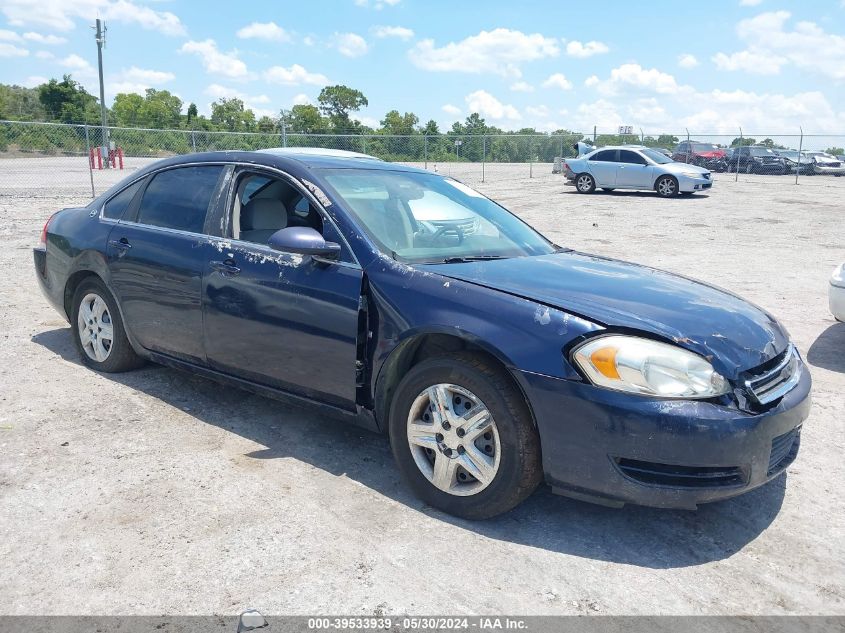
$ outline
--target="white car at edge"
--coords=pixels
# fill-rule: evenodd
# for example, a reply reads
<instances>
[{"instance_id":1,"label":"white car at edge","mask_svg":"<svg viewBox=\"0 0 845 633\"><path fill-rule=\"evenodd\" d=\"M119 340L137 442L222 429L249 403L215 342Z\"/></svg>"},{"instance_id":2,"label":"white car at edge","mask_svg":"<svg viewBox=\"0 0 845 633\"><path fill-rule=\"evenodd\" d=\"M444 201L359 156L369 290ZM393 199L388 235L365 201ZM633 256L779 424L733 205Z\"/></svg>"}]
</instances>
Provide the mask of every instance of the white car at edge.
<instances>
[{"instance_id":1,"label":"white car at edge","mask_svg":"<svg viewBox=\"0 0 845 633\"><path fill-rule=\"evenodd\" d=\"M566 158L563 169L566 177L579 193L593 193L597 187L607 191L618 189L652 190L662 197L672 197L678 194L690 194L708 189L713 185L710 170L693 165L674 161L660 152L643 146L610 146L598 149L578 158Z\"/></svg>"},{"instance_id":2,"label":"white car at edge","mask_svg":"<svg viewBox=\"0 0 845 633\"><path fill-rule=\"evenodd\" d=\"M832 314L838 321L845 322L845 263L835 269L830 279L829 296L829 307Z\"/></svg>"}]
</instances>

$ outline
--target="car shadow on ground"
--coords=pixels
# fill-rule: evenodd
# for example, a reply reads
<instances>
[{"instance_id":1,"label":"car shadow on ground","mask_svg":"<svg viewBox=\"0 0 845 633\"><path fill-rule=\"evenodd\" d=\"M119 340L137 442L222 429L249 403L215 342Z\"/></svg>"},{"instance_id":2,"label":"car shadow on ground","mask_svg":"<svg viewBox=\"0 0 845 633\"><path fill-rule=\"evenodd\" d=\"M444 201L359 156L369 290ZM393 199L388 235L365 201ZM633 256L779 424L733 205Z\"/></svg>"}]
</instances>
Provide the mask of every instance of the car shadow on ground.
<instances>
[{"instance_id":1,"label":"car shadow on ground","mask_svg":"<svg viewBox=\"0 0 845 633\"><path fill-rule=\"evenodd\" d=\"M387 438L344 422L233 388L220 388L219 384L187 373L151 364L139 370L121 374L100 374L105 378L150 395L202 421L262 444L265 448L245 455L253 459L268 460L293 457L337 476L345 476L415 510L486 537L584 558L658 569L688 567L728 558L758 537L769 526L783 505L786 475L740 497L701 506L698 511L681 511L629 506L617 510L556 496L545 485L513 511L490 520L473 522L451 517L420 502L402 483L394 463ZM80 364L68 327L37 333L31 340L70 362Z\"/></svg>"},{"instance_id":2,"label":"car shadow on ground","mask_svg":"<svg viewBox=\"0 0 845 633\"><path fill-rule=\"evenodd\" d=\"M821 333L812 344L807 353L807 361L811 366L818 367L836 372L845 373L845 327L845 323L836 322Z\"/></svg>"},{"instance_id":3,"label":"car shadow on ground","mask_svg":"<svg viewBox=\"0 0 845 633\"><path fill-rule=\"evenodd\" d=\"M659 199L660 197L655 191L631 190L621 190L605 191L598 188L591 194L582 194L573 188L562 191L564 194L587 195L596 195L620 197L629 197L633 198L642 197L649 197ZM709 198L709 194L700 192L695 192L689 195L676 195L671 199L678 200L684 200Z\"/></svg>"}]
</instances>

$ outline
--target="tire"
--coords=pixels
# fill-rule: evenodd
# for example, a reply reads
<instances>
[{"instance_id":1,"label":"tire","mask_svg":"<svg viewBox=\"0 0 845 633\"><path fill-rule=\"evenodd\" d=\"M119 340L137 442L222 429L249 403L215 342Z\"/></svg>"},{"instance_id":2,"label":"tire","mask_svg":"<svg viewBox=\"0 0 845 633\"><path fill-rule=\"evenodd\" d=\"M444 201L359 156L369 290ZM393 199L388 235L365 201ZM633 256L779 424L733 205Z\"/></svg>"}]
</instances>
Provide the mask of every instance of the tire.
<instances>
[{"instance_id":1,"label":"tire","mask_svg":"<svg viewBox=\"0 0 845 633\"><path fill-rule=\"evenodd\" d=\"M582 173L577 175L575 180L576 190L580 193L586 194L593 193L596 188L596 183L594 178L588 173Z\"/></svg>"},{"instance_id":2,"label":"tire","mask_svg":"<svg viewBox=\"0 0 845 633\"><path fill-rule=\"evenodd\" d=\"M749 162L749 163L746 164L746 174L753 174L754 172L753 164Z\"/></svg>"},{"instance_id":3,"label":"tire","mask_svg":"<svg viewBox=\"0 0 845 633\"><path fill-rule=\"evenodd\" d=\"M659 177L655 183L655 189L660 197L669 198L676 196L678 193L679 188L677 179L672 176L664 175Z\"/></svg>"},{"instance_id":4,"label":"tire","mask_svg":"<svg viewBox=\"0 0 845 633\"><path fill-rule=\"evenodd\" d=\"M680 192L680 195L688 197L693 195L696 192Z\"/></svg>"},{"instance_id":5,"label":"tire","mask_svg":"<svg viewBox=\"0 0 845 633\"><path fill-rule=\"evenodd\" d=\"M452 515L468 519L485 519L509 511L529 496L542 481L540 442L527 403L508 375L482 356L470 352L429 358L414 366L398 385L390 407L389 428L392 451L404 480L418 497L429 505ZM487 409L492 425L474 429L478 437L464 448L468 435L461 435L461 429L472 428L472 423L459 423L462 407L469 407L469 412ZM429 395L433 391L440 402L448 402L445 417L454 424L443 425L434 400ZM439 477L435 464L440 464L440 486L433 482ZM480 474L477 480L471 473ZM483 468L474 466L483 462Z\"/></svg>"},{"instance_id":6,"label":"tire","mask_svg":"<svg viewBox=\"0 0 845 633\"><path fill-rule=\"evenodd\" d=\"M119 310L113 295L99 278L89 277L81 282L74 292L72 303L71 327L75 344L83 364L98 371L109 373L115 373L127 371L140 367L144 362L133 350L128 340ZM85 320L83 303L88 308L90 318ZM111 340L106 334L111 326ZM86 343L81 337L86 333Z\"/></svg>"},{"instance_id":7,"label":"tire","mask_svg":"<svg viewBox=\"0 0 845 633\"><path fill-rule=\"evenodd\" d=\"M612 192L616 189L614 188L602 188L602 190L609 193L610 192Z\"/></svg>"}]
</instances>

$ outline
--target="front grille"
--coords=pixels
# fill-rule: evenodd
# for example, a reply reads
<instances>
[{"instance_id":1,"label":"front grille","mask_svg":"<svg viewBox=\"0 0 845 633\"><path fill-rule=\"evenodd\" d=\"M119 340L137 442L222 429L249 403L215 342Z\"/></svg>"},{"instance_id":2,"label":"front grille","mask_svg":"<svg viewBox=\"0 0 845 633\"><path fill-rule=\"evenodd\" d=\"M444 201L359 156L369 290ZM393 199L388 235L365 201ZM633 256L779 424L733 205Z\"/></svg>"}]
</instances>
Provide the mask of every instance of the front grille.
<instances>
[{"instance_id":1,"label":"front grille","mask_svg":"<svg viewBox=\"0 0 845 633\"><path fill-rule=\"evenodd\" d=\"M644 484L686 488L699 488L720 487L741 485L745 483L743 472L739 467L695 467L657 463L624 458L617 458L616 462L620 470L628 477Z\"/></svg>"},{"instance_id":2,"label":"front grille","mask_svg":"<svg viewBox=\"0 0 845 633\"><path fill-rule=\"evenodd\" d=\"M753 371L751 377L745 381L746 389L756 402L763 405L768 404L782 397L796 385L800 379L802 370L797 351L791 344L786 351L776 358L774 367L768 368L772 361L762 366L764 369L758 373Z\"/></svg>"},{"instance_id":3,"label":"front grille","mask_svg":"<svg viewBox=\"0 0 845 633\"><path fill-rule=\"evenodd\" d=\"M796 457L800 443L800 427L788 432L773 439L768 468L767 476L771 476L789 466Z\"/></svg>"}]
</instances>

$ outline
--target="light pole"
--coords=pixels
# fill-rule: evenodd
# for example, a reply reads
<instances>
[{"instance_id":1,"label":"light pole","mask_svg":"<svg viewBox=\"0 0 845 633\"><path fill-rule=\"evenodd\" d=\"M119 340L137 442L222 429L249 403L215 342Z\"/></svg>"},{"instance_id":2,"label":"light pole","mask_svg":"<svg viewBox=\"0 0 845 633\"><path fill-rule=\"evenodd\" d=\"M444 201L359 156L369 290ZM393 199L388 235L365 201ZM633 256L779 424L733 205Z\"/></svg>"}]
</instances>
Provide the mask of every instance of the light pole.
<instances>
[{"instance_id":1,"label":"light pole","mask_svg":"<svg viewBox=\"0 0 845 633\"><path fill-rule=\"evenodd\" d=\"M109 148L106 107L104 97L103 62L102 50L105 43L106 26L98 17L96 20L96 40L98 52L99 86L100 96L102 155L107 169L111 166L108 159L109 155Z\"/></svg>"}]
</instances>

